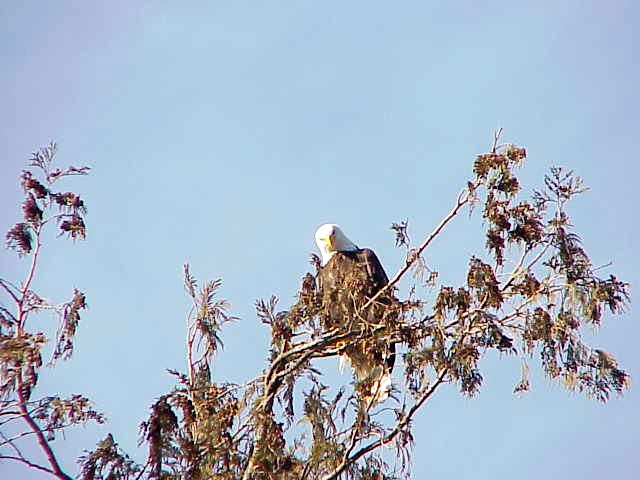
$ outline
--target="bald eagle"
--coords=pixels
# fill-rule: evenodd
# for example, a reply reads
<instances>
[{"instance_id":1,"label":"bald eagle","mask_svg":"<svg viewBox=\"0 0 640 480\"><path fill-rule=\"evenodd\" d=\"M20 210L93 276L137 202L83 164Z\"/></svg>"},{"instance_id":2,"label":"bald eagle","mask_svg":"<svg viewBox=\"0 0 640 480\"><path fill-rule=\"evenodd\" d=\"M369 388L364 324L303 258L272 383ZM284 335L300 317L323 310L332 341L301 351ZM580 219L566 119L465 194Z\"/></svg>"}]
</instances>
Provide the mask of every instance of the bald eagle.
<instances>
[{"instance_id":1,"label":"bald eagle","mask_svg":"<svg viewBox=\"0 0 640 480\"><path fill-rule=\"evenodd\" d=\"M388 397L391 387L391 374L395 359L395 345L389 338L389 333L397 317L397 309L393 309L395 299L391 291L382 293L373 303L363 310L366 303L381 289L388 283L388 278L376 254L368 248L360 248L350 240L336 224L324 224L316 230L315 239L322 256L322 260L318 278L321 307L320 317L324 329L340 328L349 331L355 330L365 335L357 340L348 341L343 345L341 366L345 357L350 363L356 378L356 388L360 395L371 404L380 402Z\"/></svg>"}]
</instances>

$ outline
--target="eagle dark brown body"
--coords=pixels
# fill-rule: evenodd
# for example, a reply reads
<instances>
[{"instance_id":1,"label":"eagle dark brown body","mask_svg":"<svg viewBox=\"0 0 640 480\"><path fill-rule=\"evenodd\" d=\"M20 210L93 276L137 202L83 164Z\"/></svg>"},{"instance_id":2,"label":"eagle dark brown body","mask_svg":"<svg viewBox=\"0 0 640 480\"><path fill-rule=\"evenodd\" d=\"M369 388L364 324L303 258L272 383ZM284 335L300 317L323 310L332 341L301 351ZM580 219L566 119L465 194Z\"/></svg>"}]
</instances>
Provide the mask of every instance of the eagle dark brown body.
<instances>
[{"instance_id":1,"label":"eagle dark brown body","mask_svg":"<svg viewBox=\"0 0 640 480\"><path fill-rule=\"evenodd\" d=\"M321 307L321 318L325 331L336 328L360 332L358 340L347 342L342 353L349 358L363 392L370 391L375 382L380 382L384 376L389 376L395 361L395 343L388 339L398 316L397 302L391 291L385 292L364 310L363 307L374 295L388 283L388 278L374 251L365 248L352 251L337 251L320 271L319 280Z\"/></svg>"}]
</instances>

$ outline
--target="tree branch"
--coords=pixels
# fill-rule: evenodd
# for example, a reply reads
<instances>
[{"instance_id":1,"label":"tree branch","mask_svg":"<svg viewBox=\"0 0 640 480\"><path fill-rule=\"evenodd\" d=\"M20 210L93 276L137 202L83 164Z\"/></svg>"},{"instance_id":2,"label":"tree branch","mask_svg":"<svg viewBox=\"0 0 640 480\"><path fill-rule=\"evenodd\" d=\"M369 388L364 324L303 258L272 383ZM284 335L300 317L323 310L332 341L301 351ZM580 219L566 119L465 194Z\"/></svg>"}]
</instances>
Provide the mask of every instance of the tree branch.
<instances>
[{"instance_id":1,"label":"tree branch","mask_svg":"<svg viewBox=\"0 0 640 480\"><path fill-rule=\"evenodd\" d=\"M14 301L17 305L19 303L19 299L15 293L9 288L10 285L11 284L3 279L0 279L0 285Z\"/></svg>"},{"instance_id":2,"label":"tree branch","mask_svg":"<svg viewBox=\"0 0 640 480\"><path fill-rule=\"evenodd\" d=\"M4 434L0 433L4 440L0 442L0 447L2 447L8 445L14 447L14 443L13 442L19 439L27 436L34 435L34 432L30 431L25 431L13 437L9 438L7 438Z\"/></svg>"},{"instance_id":3,"label":"tree branch","mask_svg":"<svg viewBox=\"0 0 640 480\"><path fill-rule=\"evenodd\" d=\"M41 429L33 419L27 410L26 403L23 392L23 384L21 374L19 373L17 378L18 382L18 387L17 391L18 395L18 404L22 417L32 430L36 436L38 442L51 466L51 473L60 479L65 480L74 480L70 476L63 472L54 454Z\"/></svg>"},{"instance_id":4,"label":"tree branch","mask_svg":"<svg viewBox=\"0 0 640 480\"><path fill-rule=\"evenodd\" d=\"M464 189L458 197L456 204L446 216L441 221L436 227L425 239L414 253L412 259L408 260L405 264L388 283L367 301L360 311L364 311L384 293L395 285L413 265L433 240L458 213L460 209L470 201L472 197L472 192L482 184L482 181L476 181Z\"/></svg>"},{"instance_id":5,"label":"tree branch","mask_svg":"<svg viewBox=\"0 0 640 480\"><path fill-rule=\"evenodd\" d=\"M392 431L385 436L363 447L350 457L344 459L333 472L322 480L336 480L344 471L348 467L366 454L392 441L411 421L417 411L444 381L447 371L445 368L439 375L437 380L429 389L425 391L419 399L411 408L408 412L400 421Z\"/></svg>"},{"instance_id":6,"label":"tree branch","mask_svg":"<svg viewBox=\"0 0 640 480\"><path fill-rule=\"evenodd\" d=\"M42 245L40 239L41 226L37 226L35 230L36 246L32 258L30 269L25 282L20 291L21 295L17 302L18 310L18 326L16 333L18 336L22 335L28 311L25 308L25 304L37 267L38 256Z\"/></svg>"},{"instance_id":7,"label":"tree branch","mask_svg":"<svg viewBox=\"0 0 640 480\"><path fill-rule=\"evenodd\" d=\"M0 454L0 460L6 459L7 460L14 460L23 463L29 467L57 476L53 470L32 462L23 457L7 455ZM71 477L63 477L71 480Z\"/></svg>"},{"instance_id":8,"label":"tree branch","mask_svg":"<svg viewBox=\"0 0 640 480\"><path fill-rule=\"evenodd\" d=\"M327 346L338 341L351 339L360 333L352 331L339 334L335 332L330 332L311 342L301 342L284 352L274 359L264 378L264 392L259 407L263 412L270 411L275 396L284 377L298 368L307 360L314 357L317 352ZM434 239L472 198L475 190L483 182L479 180L474 183L470 183L458 196L456 203L451 210L425 239L406 263L387 284L372 297L359 309L358 313L364 311L378 299L384 293L395 286L417 260L425 249L431 244ZM336 475L340 474L348 464L354 461L383 443L393 439L412 417L415 412L443 380L439 380L411 410L408 418L398 424L390 434L379 442L375 442L357 452L352 459L347 458L357 442L357 435L350 440L350 445L346 452L343 466ZM251 455L246 466L243 478L248 478L253 468L253 455ZM300 355L292 366L286 365Z\"/></svg>"},{"instance_id":9,"label":"tree branch","mask_svg":"<svg viewBox=\"0 0 640 480\"><path fill-rule=\"evenodd\" d=\"M37 227L35 230L36 243L36 247L33 254L30 269L25 283L23 286L22 291L23 297L29 290L34 277L37 266L37 262L40 250L42 245L40 239L41 227Z\"/></svg>"}]
</instances>

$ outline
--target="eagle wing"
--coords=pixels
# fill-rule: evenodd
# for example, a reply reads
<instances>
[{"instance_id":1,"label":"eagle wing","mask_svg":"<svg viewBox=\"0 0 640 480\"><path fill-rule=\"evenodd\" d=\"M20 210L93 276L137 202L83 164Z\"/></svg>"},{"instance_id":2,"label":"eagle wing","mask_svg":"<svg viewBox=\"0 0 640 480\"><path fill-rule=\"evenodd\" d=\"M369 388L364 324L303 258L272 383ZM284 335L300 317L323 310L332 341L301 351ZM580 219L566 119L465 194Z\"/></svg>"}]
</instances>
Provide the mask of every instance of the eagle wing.
<instances>
[{"instance_id":1,"label":"eagle wing","mask_svg":"<svg viewBox=\"0 0 640 480\"><path fill-rule=\"evenodd\" d=\"M372 325L387 324L398 316L391 305L395 300L391 291L383 293L374 304L368 307L366 312L361 311L367 301L388 284L388 278L377 256L373 250L365 248L352 252L337 252L320 271L319 282L322 301L322 319L324 328L345 327L369 329ZM358 382L363 384L364 396L377 402L385 399L391 387L390 375L395 361L395 343L389 340L384 331L377 330L376 334L346 346L344 351L352 366Z\"/></svg>"},{"instance_id":2,"label":"eagle wing","mask_svg":"<svg viewBox=\"0 0 640 480\"><path fill-rule=\"evenodd\" d=\"M360 255L364 264L365 264L373 286L373 291L372 296L388 284L388 277L377 256L374 251L365 248L360 251ZM381 359L385 362L389 373L392 370L395 362L395 342L387 342L385 351L380 352ZM385 306L389 306L393 300L392 292L387 292L379 297L379 301Z\"/></svg>"},{"instance_id":3,"label":"eagle wing","mask_svg":"<svg viewBox=\"0 0 640 480\"><path fill-rule=\"evenodd\" d=\"M360 262L365 265L372 287L375 292L371 294L374 295L382 288L388 284L388 277L377 256L373 250L365 248L356 252Z\"/></svg>"}]
</instances>

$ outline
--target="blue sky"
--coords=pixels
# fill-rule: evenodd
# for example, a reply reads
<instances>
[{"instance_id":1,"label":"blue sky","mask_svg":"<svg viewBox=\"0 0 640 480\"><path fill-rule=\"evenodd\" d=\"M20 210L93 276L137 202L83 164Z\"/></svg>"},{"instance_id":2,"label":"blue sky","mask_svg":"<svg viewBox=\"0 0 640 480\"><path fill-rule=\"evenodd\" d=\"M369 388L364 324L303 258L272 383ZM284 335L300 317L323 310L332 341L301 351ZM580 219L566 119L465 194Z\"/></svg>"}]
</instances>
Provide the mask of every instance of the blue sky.
<instances>
[{"instance_id":1,"label":"blue sky","mask_svg":"<svg viewBox=\"0 0 640 480\"><path fill-rule=\"evenodd\" d=\"M268 332L254 316L254 299L278 294L284 307L291 302L301 276L307 271L315 227L327 221L339 223L356 243L376 249L390 276L402 264L402 253L394 248L390 223L408 217L414 239L426 235L446 212L470 174L474 156L488 149L494 129L504 127L506 140L526 146L530 157L520 175L526 184L538 187L550 165L564 165L584 177L591 190L572 205L573 220L595 264L614 263L613 270L634 287L639 283L637 192L638 83L638 8L635 2L402 2L189 2L21 2L0 4L0 103L3 113L0 123L0 226L6 231L17 219L22 196L16 180L30 152L52 140L59 142L61 164L90 164L93 174L66 184L85 195L89 210L88 241L74 245L48 238L37 287L46 296L61 302L76 287L86 291L90 308L82 320L72 361L42 375L42 394L85 392L110 419L106 428L78 428L57 446L65 467L75 474L75 458L111 430L124 448L140 460L145 453L136 449L137 427L154 399L173 385L166 368L184 369L184 320L189 302L182 290L181 265L187 261L201 280L223 277L222 293L241 320L224 330L225 349L215 366L215 378L241 382L258 374L267 355ZM571 394L535 374L533 391L520 399L511 394L521 368L516 360L491 357L484 364L485 385L476 399L462 399L453 388L444 388L417 417L413 477L494 478L634 478L640 467L635 445L640 427L637 388L604 406ZM482 250L479 219L462 215L426 255L445 283L460 283L469 256ZM593 341L613 353L634 376L640 369L637 341L640 331L632 310L606 322ZM19 278L26 265L7 252L0 257L3 276ZM8 478L43 478L16 465L1 464L0 472Z\"/></svg>"}]
</instances>

